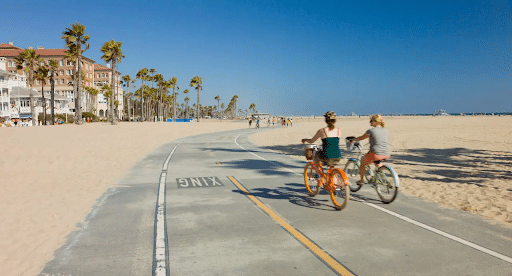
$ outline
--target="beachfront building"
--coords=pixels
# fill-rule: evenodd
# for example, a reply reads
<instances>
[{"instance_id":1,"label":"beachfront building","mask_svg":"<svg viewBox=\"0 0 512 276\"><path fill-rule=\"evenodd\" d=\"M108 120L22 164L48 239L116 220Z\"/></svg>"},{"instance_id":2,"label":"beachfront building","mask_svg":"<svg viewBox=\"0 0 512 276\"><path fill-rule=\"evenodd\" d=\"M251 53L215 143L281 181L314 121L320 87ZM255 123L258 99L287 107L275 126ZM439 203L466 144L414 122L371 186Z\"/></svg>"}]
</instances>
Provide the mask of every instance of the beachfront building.
<instances>
[{"instance_id":1,"label":"beachfront building","mask_svg":"<svg viewBox=\"0 0 512 276\"><path fill-rule=\"evenodd\" d=\"M118 119L122 119L124 107L124 102L123 98L124 94L124 91L121 87L121 73L116 71L114 77L115 85L111 86L111 79L112 73L111 66L108 62L105 66L98 64L94 64L94 84L96 89L100 90L106 84L112 87L114 94L114 101L118 101L117 109L116 114L118 117ZM97 104L95 116L96 115L103 118L108 118L108 111L111 109L108 105L108 100L103 94L99 94L97 98Z\"/></svg>"},{"instance_id":2,"label":"beachfront building","mask_svg":"<svg viewBox=\"0 0 512 276\"><path fill-rule=\"evenodd\" d=\"M55 78L55 93L60 105L63 98L67 99L67 106L63 112L70 115L74 114L75 110L75 98L71 77L73 74L76 64L65 57L65 53L68 49L46 49L40 46L35 49L37 55L40 55L43 59L45 64L49 64L49 60L56 60L59 65ZM81 56L81 70L86 78L82 80L81 93L81 102L82 112L90 112L100 117L105 117L105 114L101 115L100 110L106 110L105 98L101 93L95 96L88 94L86 87L92 87L100 90L99 83L105 82L110 84L110 77L111 72L110 68L95 63L95 61L84 56ZM10 73L26 77L26 71L17 69L15 59L24 49L14 46L12 42L0 44L0 57L6 58L6 71ZM41 82L36 80L33 85L33 89L36 89L41 96L41 89L44 87L45 94L50 91L51 85L49 81L43 86ZM119 88L117 96L119 103L118 110L123 111L123 90ZM117 86L119 86L120 74L118 71L116 75ZM123 112L118 112L120 119ZM28 86L25 80L24 88ZM59 105L59 113L62 111ZM96 73L95 69L99 70Z\"/></svg>"},{"instance_id":3,"label":"beachfront building","mask_svg":"<svg viewBox=\"0 0 512 276\"><path fill-rule=\"evenodd\" d=\"M10 121L12 117L11 110L11 95L13 91L13 88L17 87L21 88L26 86L26 78L17 74L10 72L6 70L6 57L0 57L0 117L7 121Z\"/></svg>"}]
</instances>

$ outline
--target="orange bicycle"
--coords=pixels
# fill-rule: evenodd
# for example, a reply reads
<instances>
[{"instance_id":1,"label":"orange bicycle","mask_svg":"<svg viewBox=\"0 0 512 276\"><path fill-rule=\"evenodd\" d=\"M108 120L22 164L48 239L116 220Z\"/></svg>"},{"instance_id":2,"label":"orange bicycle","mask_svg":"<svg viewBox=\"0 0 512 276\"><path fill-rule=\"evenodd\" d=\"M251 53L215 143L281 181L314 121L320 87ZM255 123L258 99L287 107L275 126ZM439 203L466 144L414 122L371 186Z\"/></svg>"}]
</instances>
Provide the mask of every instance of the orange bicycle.
<instances>
[{"instance_id":1,"label":"orange bicycle","mask_svg":"<svg viewBox=\"0 0 512 276\"><path fill-rule=\"evenodd\" d=\"M336 210L341 210L347 206L350 194L350 183L347 176L344 171L331 164L328 164L329 167L325 173L321 163L312 161L307 163L304 169L304 179L306 188L311 196L316 196L320 191L320 186L330 193L331 199ZM307 145L305 150L307 159L312 160L317 153L322 148L317 145Z\"/></svg>"}]
</instances>

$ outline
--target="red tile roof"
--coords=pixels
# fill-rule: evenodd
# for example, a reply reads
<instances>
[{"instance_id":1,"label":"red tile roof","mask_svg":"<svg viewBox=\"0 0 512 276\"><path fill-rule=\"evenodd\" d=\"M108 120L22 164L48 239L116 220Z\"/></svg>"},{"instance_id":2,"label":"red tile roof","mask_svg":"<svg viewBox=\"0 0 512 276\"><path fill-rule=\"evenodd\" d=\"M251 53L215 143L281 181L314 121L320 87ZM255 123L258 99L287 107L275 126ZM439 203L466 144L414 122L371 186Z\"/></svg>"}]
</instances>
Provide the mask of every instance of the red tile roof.
<instances>
[{"instance_id":1,"label":"red tile roof","mask_svg":"<svg viewBox=\"0 0 512 276\"><path fill-rule=\"evenodd\" d=\"M109 68L100 64L94 64L94 70L104 70L111 71L111 68Z\"/></svg>"},{"instance_id":2,"label":"red tile roof","mask_svg":"<svg viewBox=\"0 0 512 276\"><path fill-rule=\"evenodd\" d=\"M19 49L19 48L13 45L5 43L1 43L3 44L0 44L0 49Z\"/></svg>"},{"instance_id":3,"label":"red tile roof","mask_svg":"<svg viewBox=\"0 0 512 276\"><path fill-rule=\"evenodd\" d=\"M111 69L111 68L104 66L100 64L94 64L94 71L109 71L110 73ZM122 74L118 71L116 71L117 74Z\"/></svg>"}]
</instances>

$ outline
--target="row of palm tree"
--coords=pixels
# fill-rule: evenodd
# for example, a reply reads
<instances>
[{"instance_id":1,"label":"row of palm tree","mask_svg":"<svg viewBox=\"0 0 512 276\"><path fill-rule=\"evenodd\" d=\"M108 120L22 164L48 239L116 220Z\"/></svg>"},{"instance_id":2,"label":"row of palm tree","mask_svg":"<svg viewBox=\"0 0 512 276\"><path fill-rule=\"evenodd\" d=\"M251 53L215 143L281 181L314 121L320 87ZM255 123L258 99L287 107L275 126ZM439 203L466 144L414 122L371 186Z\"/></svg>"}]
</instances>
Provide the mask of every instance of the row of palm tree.
<instances>
[{"instance_id":1,"label":"row of palm tree","mask_svg":"<svg viewBox=\"0 0 512 276\"><path fill-rule=\"evenodd\" d=\"M35 102L32 92L34 80L39 80L42 85L42 98L44 117L44 124L46 124L46 102L44 96L44 86L49 78L51 87L51 98L50 102L51 108L51 124L55 124L54 103L54 77L58 75L58 62L55 60L50 60L47 66L41 56L37 55L35 49L26 49L15 58L17 69L26 71L30 90L30 103L32 118L36 118ZM65 40L67 49L65 53L65 59L72 62L74 66L70 82L72 84L75 97L75 124L82 124L82 109L81 105L82 101L82 95L81 88L87 80L81 69L81 59L83 52L89 49L89 42L90 36L85 33L86 27L77 22L64 30L61 38ZM122 42L117 42L110 40L103 45L100 50L103 54L102 59L112 63L112 77L111 84L115 84L116 66L124 56L121 49ZM113 110L115 102L114 97L114 93L110 93L110 99L109 103L110 109L109 115L111 123L115 125L116 121ZM85 87L86 91L90 96L94 96L98 94L97 89ZM118 85L115 85L117 95Z\"/></svg>"},{"instance_id":2,"label":"row of palm tree","mask_svg":"<svg viewBox=\"0 0 512 276\"><path fill-rule=\"evenodd\" d=\"M134 96L139 98L140 112L141 121L150 120L155 114L158 120L163 120L172 109L172 118L176 120L178 111L183 117L188 117L189 112L193 113L198 121L201 116L212 116L214 111L218 110L217 115L221 109L223 114L228 113L232 117L236 117L238 95L234 95L225 111L223 103L219 108L220 97L216 95L217 106L201 106L200 101L200 93L203 89L202 78L195 75L191 80L189 86L197 91L197 104L193 105L195 113L187 106L190 100L188 96L189 90L182 91L186 96L184 100L186 105L180 108L177 104L177 98L179 89L177 77L173 77L166 81L161 74L157 74L155 69L143 68L137 72L135 80L128 75L124 75L120 83L127 88L125 97L129 120L135 116L136 105L137 101L133 99ZM111 62L111 85L104 85L100 90L83 85L87 80L81 69L82 53L89 49L89 42L90 36L86 33L86 27L77 22L64 30L61 38L65 40L67 49L64 58L74 64L73 72L70 83L73 87L75 98L75 124L82 124L82 95L81 86L85 88L86 102L86 111L90 108L92 102L96 99L98 94L102 93L108 100L108 118L111 124L116 124L118 116L114 116L119 102L114 98L118 93L118 86L116 82L117 67L124 56L121 48L123 43L111 40L104 43L100 50L104 54L100 57L107 62ZM16 58L17 68L26 70L31 91L35 80L39 80L42 86L43 117L46 121L46 102L44 96L44 86L48 78L51 85L51 124L55 124L54 105L54 77L58 75L58 61L50 60L48 66L44 65L43 60L33 49L26 49ZM130 87L137 79L141 81L141 87L132 93L129 92ZM30 93L32 118L36 118L34 98ZM172 95L168 95L169 89L172 89ZM256 108L252 104L250 109Z\"/></svg>"}]
</instances>

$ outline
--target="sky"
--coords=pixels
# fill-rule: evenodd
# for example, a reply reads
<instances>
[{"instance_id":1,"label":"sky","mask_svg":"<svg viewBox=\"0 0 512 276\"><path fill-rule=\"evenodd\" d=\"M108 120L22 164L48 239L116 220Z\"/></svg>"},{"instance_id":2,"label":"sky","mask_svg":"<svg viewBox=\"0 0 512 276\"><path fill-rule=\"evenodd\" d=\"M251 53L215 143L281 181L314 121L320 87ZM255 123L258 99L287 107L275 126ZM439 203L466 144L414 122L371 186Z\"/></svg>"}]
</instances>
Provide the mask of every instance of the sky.
<instances>
[{"instance_id":1,"label":"sky","mask_svg":"<svg viewBox=\"0 0 512 276\"><path fill-rule=\"evenodd\" d=\"M178 80L178 103L183 102L185 89L189 89L190 104L197 103L197 92L189 86L191 79L198 74L204 82L200 98L201 105L217 105L217 94L226 106L234 95L239 95L238 108L244 110L254 103L258 112L279 115L309 116L321 115L330 109L340 115L355 114L430 114L441 108L449 113L512 112L512 1L501 0L481 1L415 1L225 1L221 0L211 1L95 1L56 0L20 1L4 0L2 6L2 23L0 27L0 44L12 41L15 46L22 48L42 46L47 49L65 47L62 32L76 22L86 25L90 48L83 54L102 65L100 47L109 40L121 41L124 56L118 71L133 78L141 68L153 68L167 80L175 76Z\"/></svg>"}]
</instances>

